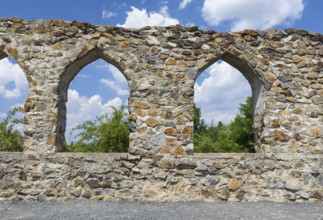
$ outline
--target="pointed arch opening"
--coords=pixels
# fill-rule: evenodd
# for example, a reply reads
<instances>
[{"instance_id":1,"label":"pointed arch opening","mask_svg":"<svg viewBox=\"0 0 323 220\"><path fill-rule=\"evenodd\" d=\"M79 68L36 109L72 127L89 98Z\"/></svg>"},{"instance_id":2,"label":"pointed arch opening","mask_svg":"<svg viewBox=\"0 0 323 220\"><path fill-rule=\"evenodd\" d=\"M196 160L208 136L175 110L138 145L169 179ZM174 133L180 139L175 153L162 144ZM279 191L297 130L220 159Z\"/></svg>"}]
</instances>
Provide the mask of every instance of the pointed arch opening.
<instances>
[{"instance_id":1,"label":"pointed arch opening","mask_svg":"<svg viewBox=\"0 0 323 220\"><path fill-rule=\"evenodd\" d=\"M28 95L28 90L29 90L27 78L23 70L20 66L16 61L16 60L9 56L3 51L0 50L0 119L0 151L14 151L18 152L23 151L24 145L25 136L24 131L24 105Z\"/></svg>"},{"instance_id":2,"label":"pointed arch opening","mask_svg":"<svg viewBox=\"0 0 323 220\"><path fill-rule=\"evenodd\" d=\"M124 152L128 150L129 144L129 138L127 110L127 105L129 94L129 87L127 78L122 68L106 56L98 49L94 49L84 56L76 61L67 68L60 81L60 95L59 120L58 127L60 128L58 137L60 138L61 148L57 151L96 152Z\"/></svg>"},{"instance_id":3,"label":"pointed arch opening","mask_svg":"<svg viewBox=\"0 0 323 220\"><path fill-rule=\"evenodd\" d=\"M255 120L262 111L261 105L262 82L254 69L241 59L228 52L226 52L212 60L206 65L200 69L195 80L194 110L195 114L194 125L194 151L197 152L257 152L259 148L255 133Z\"/></svg>"}]
</instances>

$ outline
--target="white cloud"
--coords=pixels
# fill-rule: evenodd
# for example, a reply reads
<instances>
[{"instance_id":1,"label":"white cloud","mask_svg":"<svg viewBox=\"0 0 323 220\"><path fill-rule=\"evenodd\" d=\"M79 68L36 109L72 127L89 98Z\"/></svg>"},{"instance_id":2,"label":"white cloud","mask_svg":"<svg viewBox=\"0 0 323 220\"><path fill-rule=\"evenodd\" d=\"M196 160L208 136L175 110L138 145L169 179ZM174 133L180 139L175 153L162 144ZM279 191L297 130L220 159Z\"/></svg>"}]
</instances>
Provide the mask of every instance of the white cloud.
<instances>
[{"instance_id":1,"label":"white cloud","mask_svg":"<svg viewBox=\"0 0 323 220\"><path fill-rule=\"evenodd\" d=\"M182 0L182 1L179 6L179 9L183 9L193 0Z\"/></svg>"},{"instance_id":2,"label":"white cloud","mask_svg":"<svg viewBox=\"0 0 323 220\"><path fill-rule=\"evenodd\" d=\"M87 120L93 120L97 116L101 115L105 113L110 113L113 111L112 106L119 107L123 104L121 98L116 97L104 103L102 97L96 94L90 97L82 96L75 90L69 89L68 92L67 113L66 138L68 142L70 136L70 132L72 128L83 122Z\"/></svg>"},{"instance_id":3,"label":"white cloud","mask_svg":"<svg viewBox=\"0 0 323 220\"><path fill-rule=\"evenodd\" d=\"M28 82L24 73L18 64L11 63L8 58L7 58L0 60L0 95L7 99L18 98L27 93L28 89Z\"/></svg>"},{"instance_id":4,"label":"white cloud","mask_svg":"<svg viewBox=\"0 0 323 220\"><path fill-rule=\"evenodd\" d=\"M104 10L102 10L102 14L101 18L104 19L110 18L116 16L116 13L110 11Z\"/></svg>"},{"instance_id":5,"label":"white cloud","mask_svg":"<svg viewBox=\"0 0 323 220\"><path fill-rule=\"evenodd\" d=\"M108 65L108 69L112 74L115 80L120 83L127 83L127 81L124 75L114 66L110 64Z\"/></svg>"},{"instance_id":6,"label":"white cloud","mask_svg":"<svg viewBox=\"0 0 323 220\"><path fill-rule=\"evenodd\" d=\"M188 22L188 24L187 22L185 26L188 27L195 26L195 24L194 23Z\"/></svg>"},{"instance_id":7,"label":"white cloud","mask_svg":"<svg viewBox=\"0 0 323 220\"><path fill-rule=\"evenodd\" d=\"M161 7L159 12L147 12L146 8L141 10L137 8L132 6L131 9L133 10L127 12L127 16L124 24L120 24L116 25L119 26L129 28L140 28L146 26L162 26L175 25L180 23L177 19L171 17L168 12L168 7L166 6Z\"/></svg>"},{"instance_id":8,"label":"white cloud","mask_svg":"<svg viewBox=\"0 0 323 220\"><path fill-rule=\"evenodd\" d=\"M105 62L104 64L100 64L102 63L95 65L95 68L101 69L109 67L107 66L109 65Z\"/></svg>"},{"instance_id":9,"label":"white cloud","mask_svg":"<svg viewBox=\"0 0 323 220\"><path fill-rule=\"evenodd\" d=\"M123 96L129 95L129 93L127 89L124 89L115 81L107 79L100 79L100 82L104 84L106 86L114 90L118 95Z\"/></svg>"},{"instance_id":10,"label":"white cloud","mask_svg":"<svg viewBox=\"0 0 323 220\"><path fill-rule=\"evenodd\" d=\"M100 81L101 83L115 91L119 96L125 96L129 95L129 91L127 81L125 77L117 68L110 64L106 64L108 65L101 65L96 67L99 68L107 68L110 73L112 73L113 79L113 80L105 78L101 78Z\"/></svg>"},{"instance_id":11,"label":"white cloud","mask_svg":"<svg viewBox=\"0 0 323 220\"><path fill-rule=\"evenodd\" d=\"M87 74L83 73L84 74L79 74L77 75L85 79L89 79L90 78Z\"/></svg>"},{"instance_id":12,"label":"white cloud","mask_svg":"<svg viewBox=\"0 0 323 220\"><path fill-rule=\"evenodd\" d=\"M230 122L235 116L238 112L239 103L245 102L246 97L251 95L251 90L250 86L248 82L240 72L225 62L214 63L208 70L207 68L206 73L202 73L201 77L208 75L201 83L202 84L195 83L194 89L195 91L194 99L198 106L201 107L202 113L202 118L206 120L207 124L214 120L215 124L219 121L226 123Z\"/></svg>"},{"instance_id":13,"label":"white cloud","mask_svg":"<svg viewBox=\"0 0 323 220\"><path fill-rule=\"evenodd\" d=\"M125 77L120 71L119 69L118 69L113 65L106 63L102 64L100 64L95 66L96 68L101 69L106 69L112 74L114 79L115 79L115 81L122 83L127 83L127 81Z\"/></svg>"},{"instance_id":14,"label":"white cloud","mask_svg":"<svg viewBox=\"0 0 323 220\"><path fill-rule=\"evenodd\" d=\"M216 26L223 22L227 21L232 22L229 27L233 31L240 31L246 29L267 29L282 24L287 25L298 19L300 19L304 8L303 0L229 0L224 1L222 0L205 0L202 9L202 14L204 19L208 24Z\"/></svg>"}]
</instances>

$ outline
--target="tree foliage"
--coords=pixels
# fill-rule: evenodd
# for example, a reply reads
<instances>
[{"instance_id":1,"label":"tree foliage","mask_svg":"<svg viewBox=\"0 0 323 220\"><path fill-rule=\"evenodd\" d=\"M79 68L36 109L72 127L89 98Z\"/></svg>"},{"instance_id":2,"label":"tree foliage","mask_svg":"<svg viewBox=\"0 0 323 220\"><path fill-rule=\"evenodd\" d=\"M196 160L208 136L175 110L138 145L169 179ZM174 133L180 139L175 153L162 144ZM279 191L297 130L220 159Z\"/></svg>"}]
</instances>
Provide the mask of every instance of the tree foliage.
<instances>
[{"instance_id":1,"label":"tree foliage","mask_svg":"<svg viewBox=\"0 0 323 220\"><path fill-rule=\"evenodd\" d=\"M125 107L123 105L120 109L114 108L113 114L109 115L108 113L98 117L93 121L89 120L83 123L72 129L71 134L73 138L78 140L74 143L72 143L65 148L69 151L84 152L125 152L128 150L129 142L129 135L127 114L124 111Z\"/></svg>"},{"instance_id":2,"label":"tree foliage","mask_svg":"<svg viewBox=\"0 0 323 220\"><path fill-rule=\"evenodd\" d=\"M4 119L0 123L0 151L21 151L23 150L23 146L24 136L17 130L15 128L16 125L23 124L23 119L20 119L16 118L16 114L20 112L20 114L24 112L22 107L14 107L9 111Z\"/></svg>"},{"instance_id":3,"label":"tree foliage","mask_svg":"<svg viewBox=\"0 0 323 220\"><path fill-rule=\"evenodd\" d=\"M214 126L213 123L209 126L205 125L204 121L200 117L201 111L198 107L194 106L194 110L196 108L199 110L195 110L195 115L194 122L198 125L197 130L194 123L195 132L194 130L194 138L195 152L254 152L254 144L253 137L254 135L252 125L253 125L252 112L252 98L248 96L245 103L240 104L239 113L232 122L225 126L222 122L219 122L217 126ZM204 125L203 130L199 128L200 124Z\"/></svg>"},{"instance_id":4,"label":"tree foliage","mask_svg":"<svg viewBox=\"0 0 323 220\"><path fill-rule=\"evenodd\" d=\"M219 122L216 126L212 123L209 127L201 117L201 109L194 104L194 138L195 152L213 152L217 153L224 152L254 152L253 131L252 127L253 123L251 105L252 107L252 101L251 97L248 97L245 103L240 104L239 113L232 122L226 125L221 122ZM107 114L97 117L92 121L86 121L72 130L71 134L77 141L67 146L67 151L88 152L125 152L128 150L129 140L129 135L127 114L124 111L125 106L118 109L114 108L112 115Z\"/></svg>"},{"instance_id":5,"label":"tree foliage","mask_svg":"<svg viewBox=\"0 0 323 220\"><path fill-rule=\"evenodd\" d=\"M194 113L194 129L195 133L202 133L206 132L207 128L207 126L204 120L202 119L201 118L201 109L197 107L195 103L194 103L193 107Z\"/></svg>"},{"instance_id":6,"label":"tree foliage","mask_svg":"<svg viewBox=\"0 0 323 220\"><path fill-rule=\"evenodd\" d=\"M241 103L239 109L239 113L232 122L226 125L220 122L215 126L212 122L209 127L201 117L201 109L194 104L194 138L195 152L254 152L253 131L252 124L253 126L252 111L252 100L249 96L245 103ZM129 144L128 116L125 112L125 107L123 106L118 109L115 108L111 115L107 114L97 117L93 121L88 120L74 128L71 132L71 136L78 141L66 146L67 151L86 152L127 152ZM0 151L22 151L24 138L22 134L14 127L23 123L23 119L16 118L16 114L23 111L23 107L15 107L9 111L4 119L0 123Z\"/></svg>"}]
</instances>

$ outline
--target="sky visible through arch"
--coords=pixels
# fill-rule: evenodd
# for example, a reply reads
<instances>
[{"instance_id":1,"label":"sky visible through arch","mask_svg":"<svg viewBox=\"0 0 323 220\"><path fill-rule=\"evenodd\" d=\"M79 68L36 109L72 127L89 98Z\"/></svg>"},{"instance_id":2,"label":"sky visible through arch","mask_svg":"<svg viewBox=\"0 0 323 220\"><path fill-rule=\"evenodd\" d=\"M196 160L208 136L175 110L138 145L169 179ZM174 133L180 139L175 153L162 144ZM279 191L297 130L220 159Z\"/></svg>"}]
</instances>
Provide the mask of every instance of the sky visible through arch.
<instances>
[{"instance_id":1,"label":"sky visible through arch","mask_svg":"<svg viewBox=\"0 0 323 220\"><path fill-rule=\"evenodd\" d=\"M145 26L162 26L179 24L186 26L196 25L201 29L210 29L221 32L234 31L240 31L246 29L259 29L263 30L273 28L277 29L294 28L323 33L323 1L319 0L210 0L137 0L94 0L90 1L80 0L57 0L53 1L35 0L19 0L13 1L1 0L0 17L8 18L15 16L30 20L49 19L76 20L95 24L119 26L133 28L139 28ZM128 96L128 86L123 76L112 66L100 59L80 71L75 82L72 82L69 92L68 113L68 132L73 124L74 125L85 119L90 119L109 110L108 106L126 104ZM251 93L248 83L239 72L224 62L218 62L206 70L198 79L195 89L195 101L202 109L202 115L209 123L213 118L215 123L219 120L226 122L231 121L237 112L237 103L244 101L245 97ZM20 68L11 59L1 59L0 64L0 120L4 117L6 112L14 105L22 105L27 95L28 89L28 84L24 75Z\"/></svg>"}]
</instances>

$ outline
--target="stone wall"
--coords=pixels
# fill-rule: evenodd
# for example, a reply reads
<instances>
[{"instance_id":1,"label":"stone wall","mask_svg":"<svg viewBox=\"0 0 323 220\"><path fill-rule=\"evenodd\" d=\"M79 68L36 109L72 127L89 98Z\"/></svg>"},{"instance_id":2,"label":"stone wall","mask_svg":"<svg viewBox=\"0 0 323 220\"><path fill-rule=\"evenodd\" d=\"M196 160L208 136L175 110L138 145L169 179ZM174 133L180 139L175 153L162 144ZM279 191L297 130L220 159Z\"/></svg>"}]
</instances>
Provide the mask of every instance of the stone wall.
<instances>
[{"instance_id":1,"label":"stone wall","mask_svg":"<svg viewBox=\"0 0 323 220\"><path fill-rule=\"evenodd\" d=\"M209 30L200 30L196 27L171 26L167 27L147 27L139 29L129 29L107 26L98 26L74 21L48 20L27 21L14 17L10 19L0 19L0 59L10 56L14 58L24 71L29 83L29 93L25 105L25 141L23 154L0 153L0 199L61 199L79 197L103 199L147 199L172 201L202 199L255 200L260 199L278 201L322 201L323 189L322 162L323 142L323 35L307 31L290 29L260 31L250 30L222 33ZM56 153L64 150L67 91L69 84L82 67L100 58L118 68L126 78L130 87L129 110L130 145L128 154L112 156L108 154L78 154ZM249 82L252 89L255 137L257 154L193 155L193 111L194 83L199 74L218 60L223 60L239 70Z\"/></svg>"},{"instance_id":2,"label":"stone wall","mask_svg":"<svg viewBox=\"0 0 323 220\"><path fill-rule=\"evenodd\" d=\"M59 200L80 198L114 200L124 199L132 200L177 201L200 200L213 201L217 200L240 201L249 201L264 200L282 202L282 201L313 202L323 201L323 176L322 172L323 162L321 155L310 155L306 157L297 154L281 155L249 154L198 154L194 156L177 157L167 156L149 156L143 157L126 154L76 154L70 153L52 154L42 157L25 156L17 153L1 153L0 158L0 199L21 200Z\"/></svg>"}]
</instances>

